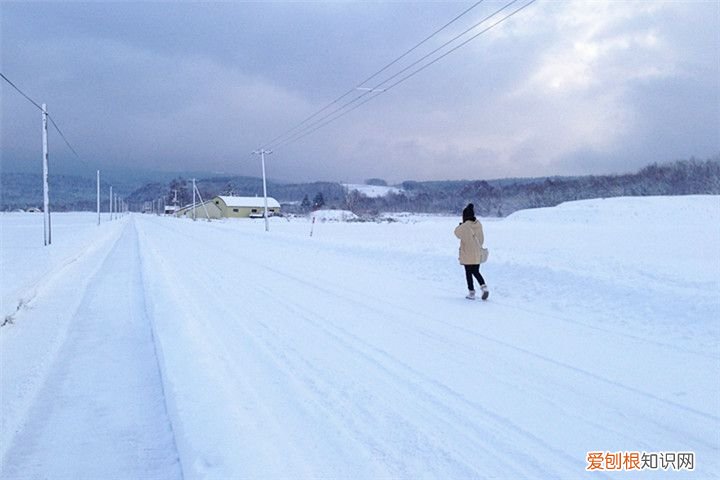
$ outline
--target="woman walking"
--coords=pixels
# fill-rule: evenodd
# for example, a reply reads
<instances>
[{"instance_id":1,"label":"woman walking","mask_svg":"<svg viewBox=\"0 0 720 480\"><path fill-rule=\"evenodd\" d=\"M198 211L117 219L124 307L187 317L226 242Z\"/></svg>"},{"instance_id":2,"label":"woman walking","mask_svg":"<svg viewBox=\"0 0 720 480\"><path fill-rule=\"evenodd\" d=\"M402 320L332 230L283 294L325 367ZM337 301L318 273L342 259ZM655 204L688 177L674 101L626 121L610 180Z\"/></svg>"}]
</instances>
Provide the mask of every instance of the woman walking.
<instances>
[{"instance_id":1,"label":"woman walking","mask_svg":"<svg viewBox=\"0 0 720 480\"><path fill-rule=\"evenodd\" d=\"M468 290L467 299L475 300L475 291L473 281L473 276L478 282L482 291L481 300L487 300L489 292L484 279L480 273L479 266L483 261L482 254L482 248L484 241L484 237L481 223L476 219L474 211L474 206L471 202L462 212L462 222L454 231L455 236L460 239L459 259L460 264L464 265Z\"/></svg>"}]
</instances>

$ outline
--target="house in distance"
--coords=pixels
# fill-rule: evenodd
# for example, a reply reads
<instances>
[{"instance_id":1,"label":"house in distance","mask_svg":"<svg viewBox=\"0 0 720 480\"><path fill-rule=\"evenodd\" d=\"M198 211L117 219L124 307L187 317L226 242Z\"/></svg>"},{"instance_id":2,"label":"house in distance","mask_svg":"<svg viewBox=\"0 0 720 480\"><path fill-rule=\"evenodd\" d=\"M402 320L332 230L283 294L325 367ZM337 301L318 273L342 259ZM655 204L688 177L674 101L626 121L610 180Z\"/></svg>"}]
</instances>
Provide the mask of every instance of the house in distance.
<instances>
[{"instance_id":1,"label":"house in distance","mask_svg":"<svg viewBox=\"0 0 720 480\"><path fill-rule=\"evenodd\" d=\"M208 217L212 219L225 218L263 218L264 214L264 197L259 197L217 196L203 203L198 202L195 207L195 218L203 219ZM268 216L272 216L280 213L280 205L278 201L271 197L267 197L268 211ZM193 209L192 205L188 205L177 212L176 216L193 217Z\"/></svg>"}]
</instances>

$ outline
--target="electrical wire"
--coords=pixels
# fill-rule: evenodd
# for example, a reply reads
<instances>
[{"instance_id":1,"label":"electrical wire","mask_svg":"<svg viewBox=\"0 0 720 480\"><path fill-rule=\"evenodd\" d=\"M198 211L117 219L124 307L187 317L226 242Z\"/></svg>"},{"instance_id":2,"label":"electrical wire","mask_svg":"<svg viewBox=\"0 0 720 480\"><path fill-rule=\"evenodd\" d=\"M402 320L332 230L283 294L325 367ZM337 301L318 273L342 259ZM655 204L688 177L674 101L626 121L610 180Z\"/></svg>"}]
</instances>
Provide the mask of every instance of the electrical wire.
<instances>
[{"instance_id":1,"label":"electrical wire","mask_svg":"<svg viewBox=\"0 0 720 480\"><path fill-rule=\"evenodd\" d=\"M3 74L0 71L0 77L1 77L16 90L25 98L36 107L41 111L43 111L42 107L36 102L33 100L21 90L11 81Z\"/></svg>"},{"instance_id":2,"label":"electrical wire","mask_svg":"<svg viewBox=\"0 0 720 480\"><path fill-rule=\"evenodd\" d=\"M390 80L396 77L429 56L482 23L518 1L519 0L513 0L486 18L481 22L472 27L437 49L379 84L370 91L349 102L323 118L328 120L323 122L319 121L313 123L306 128L285 140L274 147L275 149L284 147L300 140L362 106L382 94L402 83L463 46L515 15L537 1L538 0L531 0L494 23L451 49L388 86L380 90L378 89ZM375 94L332 118L328 118L341 111L345 107L370 93L375 93Z\"/></svg>"},{"instance_id":3,"label":"electrical wire","mask_svg":"<svg viewBox=\"0 0 720 480\"><path fill-rule=\"evenodd\" d=\"M485 17L480 21L444 43L435 49L388 78L381 83L375 86L374 89L379 89L388 82L402 74L422 62L463 36L481 25L520 0L511 0L511 1L489 15ZM469 39L440 56L426 65L428 66L455 50L464 45L473 39L489 30L488 27ZM387 91L387 88L382 89Z\"/></svg>"},{"instance_id":4,"label":"electrical wire","mask_svg":"<svg viewBox=\"0 0 720 480\"><path fill-rule=\"evenodd\" d=\"M48 115L50 119L50 121L57 131L68 147L75 155L78 159L79 160L87 166L89 166L79 155L66 138L65 136L56 123L51 115Z\"/></svg>"},{"instance_id":5,"label":"electrical wire","mask_svg":"<svg viewBox=\"0 0 720 480\"><path fill-rule=\"evenodd\" d=\"M322 122L361 99L372 93L384 93L384 89L380 89L384 84L400 75L424 60L428 58L471 31L518 1L519 0L512 0L502 7L444 43L443 44L385 80L367 91L322 117L285 140L274 148L278 148L292 142L297 137L298 139L304 137L306 133L315 131L331 122ZM352 111L361 105L363 105L379 95L374 95L347 111ZM332 121L346 114L343 113L330 120ZM480 34L484 33L487 30L483 30ZM470 39L476 38L479 34ZM450 51L455 51L457 47ZM436 60L429 63L433 64ZM319 126L318 129L313 127ZM468 42L464 42L461 46ZM442 58L446 54L438 58Z\"/></svg>"},{"instance_id":6,"label":"electrical wire","mask_svg":"<svg viewBox=\"0 0 720 480\"><path fill-rule=\"evenodd\" d=\"M515 15L537 1L538 0L530 0L530 1L476 34L451 49L445 53L434 59L430 62L422 66L408 75L402 78L396 82L384 88L382 93L386 92L420 72L424 70L433 64L452 53L493 28L503 22ZM515 0L508 5L514 3L518 0Z\"/></svg>"},{"instance_id":7,"label":"electrical wire","mask_svg":"<svg viewBox=\"0 0 720 480\"><path fill-rule=\"evenodd\" d=\"M422 57L392 76L349 101L305 127L291 136L302 136L306 131L310 130L315 131L313 128L342 110L363 98L373 93L381 87L385 83L411 68L443 48L477 27L499 12L506 8L519 0L513 0L492 14L483 18L483 19L449 40L434 50ZM348 93L356 90L357 86L355 89L351 89ZM282 142L288 141L290 139L286 139ZM355 108L350 109L350 111L354 110ZM363 101L361 104L367 103Z\"/></svg>"},{"instance_id":8,"label":"electrical wire","mask_svg":"<svg viewBox=\"0 0 720 480\"><path fill-rule=\"evenodd\" d=\"M339 102L346 97L383 72L414 51L422 45L475 8L485 0L480 0L475 3L452 19L396 58L358 84L354 87L338 97L288 130L265 143L262 148L266 148L304 125L309 121ZM357 98L361 98L368 93L362 95ZM357 100L356 97L350 104Z\"/></svg>"},{"instance_id":9,"label":"electrical wire","mask_svg":"<svg viewBox=\"0 0 720 480\"><path fill-rule=\"evenodd\" d=\"M46 114L49 118L50 122L59 134L67 146L77 158L80 162L89 167L91 166L81 158L75 149L71 145L62 131L55 121L52 115L47 113L40 105L27 95L18 87L3 74L0 71L0 77L1 77L25 98L42 112Z\"/></svg>"}]
</instances>

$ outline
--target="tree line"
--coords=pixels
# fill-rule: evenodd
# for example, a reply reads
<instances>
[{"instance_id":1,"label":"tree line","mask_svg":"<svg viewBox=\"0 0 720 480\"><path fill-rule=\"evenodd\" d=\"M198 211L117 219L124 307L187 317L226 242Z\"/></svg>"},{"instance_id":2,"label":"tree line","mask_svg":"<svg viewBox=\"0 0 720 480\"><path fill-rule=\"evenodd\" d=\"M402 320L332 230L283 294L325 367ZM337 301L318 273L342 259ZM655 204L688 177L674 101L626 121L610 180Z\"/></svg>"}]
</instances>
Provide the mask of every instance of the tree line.
<instances>
[{"instance_id":1,"label":"tree line","mask_svg":"<svg viewBox=\"0 0 720 480\"><path fill-rule=\"evenodd\" d=\"M568 177L486 181L420 182L402 182L402 193L390 193L384 197L370 198L356 191L348 192L344 207L356 213L370 215L382 212L451 213L459 213L467 203L473 202L477 215L502 217L522 209L554 206L567 201L625 196L677 195L700 194L720 194L720 156L704 161L693 159L664 164L652 164L633 174Z\"/></svg>"},{"instance_id":2,"label":"tree line","mask_svg":"<svg viewBox=\"0 0 720 480\"><path fill-rule=\"evenodd\" d=\"M288 213L306 213L317 208L346 209L362 216L372 216L382 212L442 213L456 214L469 202L474 203L476 214L483 216L505 216L520 209L554 206L565 201L623 196L710 194L720 195L720 155L706 160L691 159L662 164L651 164L632 174L488 180L444 181L406 181L396 186L401 190L381 197L370 197L335 182L319 182L290 184L268 181L268 193L282 203L282 211ZM54 211L91 211L95 209L95 179L65 176L52 176L50 185ZM124 195L133 210L140 210L145 203L164 198L166 204L173 205L177 196L177 205L182 206L192 202L192 180L187 178L178 177L167 183L155 182L130 189L128 184L125 188L132 193ZM0 202L3 211L38 206L42 193L38 175L2 173L1 177ZM217 195L262 196L262 181L258 177L218 176L198 180L197 185L202 197L207 200ZM387 185L383 179L374 178L366 181L368 185ZM104 195L109 187L103 181L102 190ZM102 198L104 211L107 199Z\"/></svg>"}]
</instances>

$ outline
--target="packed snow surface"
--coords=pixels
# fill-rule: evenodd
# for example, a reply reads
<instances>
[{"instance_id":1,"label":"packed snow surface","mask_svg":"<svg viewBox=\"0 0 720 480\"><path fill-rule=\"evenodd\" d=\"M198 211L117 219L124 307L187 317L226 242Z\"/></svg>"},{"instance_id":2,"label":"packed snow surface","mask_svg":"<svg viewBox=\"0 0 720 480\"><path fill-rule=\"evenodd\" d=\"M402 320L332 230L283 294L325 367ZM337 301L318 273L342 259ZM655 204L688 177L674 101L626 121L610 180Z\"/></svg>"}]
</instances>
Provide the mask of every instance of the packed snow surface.
<instances>
[{"instance_id":1,"label":"packed snow surface","mask_svg":"<svg viewBox=\"0 0 720 480\"><path fill-rule=\"evenodd\" d=\"M312 222L310 218L272 218L267 233L263 221L239 219L212 222L135 214L97 226L93 214L54 214L53 246L42 247L42 217L36 214L0 214L3 325L0 329L1 374L0 477L7 479L61 478L209 478L495 478L532 479L619 478L720 478L720 256L720 198L711 196L593 199L516 213L505 219L482 219L490 260L480 268L492 292L488 302L465 300L465 275L457 260L456 217L402 215L393 223ZM586 472L588 452L695 452L695 471Z\"/></svg>"}]
</instances>

